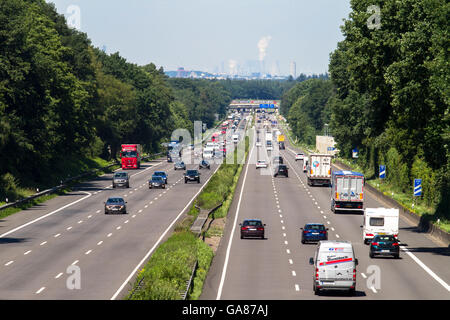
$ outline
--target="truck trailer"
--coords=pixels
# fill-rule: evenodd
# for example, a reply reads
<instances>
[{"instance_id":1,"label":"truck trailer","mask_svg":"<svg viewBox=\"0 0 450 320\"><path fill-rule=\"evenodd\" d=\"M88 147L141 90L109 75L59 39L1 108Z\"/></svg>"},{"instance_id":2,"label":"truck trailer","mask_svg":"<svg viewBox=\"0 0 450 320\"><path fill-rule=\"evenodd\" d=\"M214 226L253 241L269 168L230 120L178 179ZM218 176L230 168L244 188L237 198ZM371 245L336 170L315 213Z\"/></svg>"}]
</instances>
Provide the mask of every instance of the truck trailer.
<instances>
[{"instance_id":1,"label":"truck trailer","mask_svg":"<svg viewBox=\"0 0 450 320\"><path fill-rule=\"evenodd\" d=\"M363 212L364 194L364 175L358 172L348 171L333 171L331 181L331 211L335 213L339 211L359 211Z\"/></svg>"},{"instance_id":2,"label":"truck trailer","mask_svg":"<svg viewBox=\"0 0 450 320\"><path fill-rule=\"evenodd\" d=\"M309 186L316 185L331 185L331 155L327 154L309 154L309 163L307 169L307 182Z\"/></svg>"}]
</instances>

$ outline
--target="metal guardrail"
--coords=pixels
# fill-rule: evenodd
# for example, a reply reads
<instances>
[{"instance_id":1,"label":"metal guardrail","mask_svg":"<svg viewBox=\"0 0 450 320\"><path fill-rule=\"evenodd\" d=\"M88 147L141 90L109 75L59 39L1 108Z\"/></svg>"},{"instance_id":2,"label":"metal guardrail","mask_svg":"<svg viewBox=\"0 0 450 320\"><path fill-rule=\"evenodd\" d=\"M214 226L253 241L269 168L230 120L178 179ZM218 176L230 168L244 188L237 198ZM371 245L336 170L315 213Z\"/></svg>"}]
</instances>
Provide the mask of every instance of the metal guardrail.
<instances>
[{"instance_id":1,"label":"metal guardrail","mask_svg":"<svg viewBox=\"0 0 450 320\"><path fill-rule=\"evenodd\" d=\"M193 268L192 269L191 275L189 279L189 280L186 281L186 289L184 292L180 292L180 293L182 300L186 300L187 297L192 284L193 278L194 280L195 273L197 269L198 265L198 260L196 260L196 261Z\"/></svg>"}]
</instances>

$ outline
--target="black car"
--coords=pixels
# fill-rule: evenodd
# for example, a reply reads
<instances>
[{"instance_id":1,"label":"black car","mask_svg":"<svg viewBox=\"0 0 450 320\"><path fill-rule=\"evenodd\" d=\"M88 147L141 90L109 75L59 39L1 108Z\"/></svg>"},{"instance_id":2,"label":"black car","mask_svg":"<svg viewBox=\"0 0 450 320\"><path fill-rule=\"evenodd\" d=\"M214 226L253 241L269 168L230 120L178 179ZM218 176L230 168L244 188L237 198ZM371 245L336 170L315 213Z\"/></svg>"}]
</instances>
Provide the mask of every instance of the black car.
<instances>
[{"instance_id":1,"label":"black car","mask_svg":"<svg viewBox=\"0 0 450 320\"><path fill-rule=\"evenodd\" d=\"M371 259L376 255L393 255L397 260L400 256L400 250L398 240L392 235L375 235L370 244L370 248L369 255Z\"/></svg>"},{"instance_id":2,"label":"black car","mask_svg":"<svg viewBox=\"0 0 450 320\"><path fill-rule=\"evenodd\" d=\"M186 170L186 166L184 162L182 161L178 162L176 162L174 166L174 170L178 170L178 169L182 170Z\"/></svg>"},{"instance_id":3,"label":"black car","mask_svg":"<svg viewBox=\"0 0 450 320\"><path fill-rule=\"evenodd\" d=\"M105 214L114 213L121 213L126 214L127 212L126 207L126 203L127 203L123 198L119 197L111 197L110 199L109 197L105 203Z\"/></svg>"},{"instance_id":4,"label":"black car","mask_svg":"<svg viewBox=\"0 0 450 320\"><path fill-rule=\"evenodd\" d=\"M129 188L129 176L127 172L117 172L115 173L114 173L112 181L113 188L115 188L119 186L124 186L127 188Z\"/></svg>"},{"instance_id":5,"label":"black car","mask_svg":"<svg viewBox=\"0 0 450 320\"><path fill-rule=\"evenodd\" d=\"M204 160L202 160L199 164L199 169L205 168L210 169L210 163L208 161Z\"/></svg>"},{"instance_id":6,"label":"black car","mask_svg":"<svg viewBox=\"0 0 450 320\"><path fill-rule=\"evenodd\" d=\"M286 165L280 164L275 167L274 173L274 177L277 177L279 175L283 175L287 177L288 177L288 167Z\"/></svg>"},{"instance_id":7,"label":"black car","mask_svg":"<svg viewBox=\"0 0 450 320\"><path fill-rule=\"evenodd\" d=\"M305 224L304 228L299 228L304 231L302 231L302 236L301 243L304 244L308 241L313 241L328 240L328 228L325 228L324 224L318 223L308 223L310 224Z\"/></svg>"},{"instance_id":8,"label":"black car","mask_svg":"<svg viewBox=\"0 0 450 320\"><path fill-rule=\"evenodd\" d=\"M164 189L166 185L165 179L161 176L157 176L153 175L151 179L150 181L149 179L149 189L156 188L162 188Z\"/></svg>"},{"instance_id":9,"label":"black car","mask_svg":"<svg viewBox=\"0 0 450 320\"><path fill-rule=\"evenodd\" d=\"M187 183L189 181L198 181L196 182L200 183L200 173L196 170L187 170L187 172L185 174L185 183Z\"/></svg>"},{"instance_id":10,"label":"black car","mask_svg":"<svg viewBox=\"0 0 450 320\"><path fill-rule=\"evenodd\" d=\"M243 239L246 237L257 237L263 239L264 239L265 227L266 225L262 223L262 221L258 219L246 219L240 225L241 229L240 230L240 238Z\"/></svg>"}]
</instances>

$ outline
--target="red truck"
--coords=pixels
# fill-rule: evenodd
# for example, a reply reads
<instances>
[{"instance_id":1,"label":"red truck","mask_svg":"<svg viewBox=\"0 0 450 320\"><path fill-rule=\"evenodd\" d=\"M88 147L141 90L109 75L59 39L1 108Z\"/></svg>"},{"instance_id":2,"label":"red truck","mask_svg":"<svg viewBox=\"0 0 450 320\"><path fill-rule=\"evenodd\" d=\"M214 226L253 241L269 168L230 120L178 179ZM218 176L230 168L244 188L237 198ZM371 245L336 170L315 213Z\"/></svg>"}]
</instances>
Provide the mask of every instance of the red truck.
<instances>
[{"instance_id":1,"label":"red truck","mask_svg":"<svg viewBox=\"0 0 450 320\"><path fill-rule=\"evenodd\" d=\"M140 144L122 144L121 147L121 159L122 169L139 169L140 167L141 157L142 153L142 149Z\"/></svg>"}]
</instances>

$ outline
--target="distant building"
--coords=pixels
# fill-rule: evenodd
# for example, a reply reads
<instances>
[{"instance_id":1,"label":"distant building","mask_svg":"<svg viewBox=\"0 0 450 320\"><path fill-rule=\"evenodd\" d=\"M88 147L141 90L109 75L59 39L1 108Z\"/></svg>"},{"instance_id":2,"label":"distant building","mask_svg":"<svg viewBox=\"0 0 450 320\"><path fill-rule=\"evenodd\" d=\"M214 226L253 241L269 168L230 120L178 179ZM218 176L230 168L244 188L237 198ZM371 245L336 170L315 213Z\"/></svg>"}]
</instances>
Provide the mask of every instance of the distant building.
<instances>
[{"instance_id":1,"label":"distant building","mask_svg":"<svg viewBox=\"0 0 450 320\"><path fill-rule=\"evenodd\" d=\"M291 61L290 66L290 73L289 73L295 80L296 78L296 65L295 61Z\"/></svg>"},{"instance_id":2,"label":"distant building","mask_svg":"<svg viewBox=\"0 0 450 320\"><path fill-rule=\"evenodd\" d=\"M188 77L189 73L189 71L184 70L184 68L183 67L179 67L177 70L177 75L176 77L180 78L184 78Z\"/></svg>"}]
</instances>

